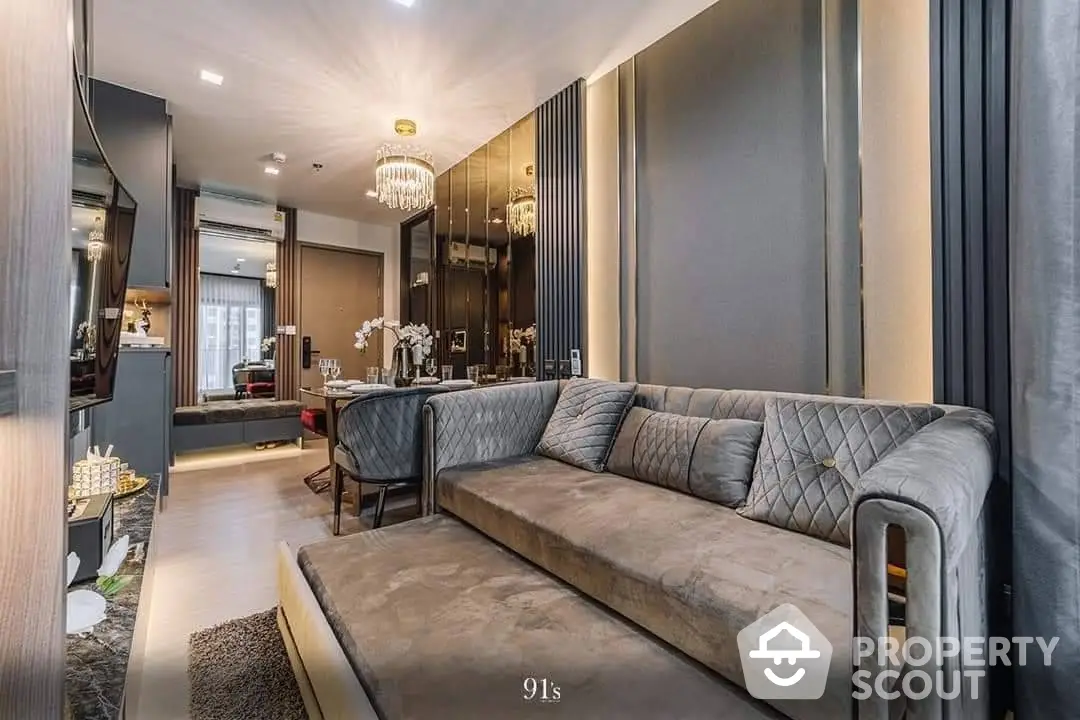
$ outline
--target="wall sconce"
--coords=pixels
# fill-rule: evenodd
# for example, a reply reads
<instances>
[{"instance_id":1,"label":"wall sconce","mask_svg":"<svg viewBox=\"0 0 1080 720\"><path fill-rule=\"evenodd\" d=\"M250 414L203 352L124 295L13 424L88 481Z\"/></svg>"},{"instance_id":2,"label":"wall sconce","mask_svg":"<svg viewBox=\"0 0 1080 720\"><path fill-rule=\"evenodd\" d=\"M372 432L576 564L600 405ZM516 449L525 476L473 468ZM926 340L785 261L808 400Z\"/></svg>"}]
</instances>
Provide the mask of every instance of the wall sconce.
<instances>
[{"instance_id":1,"label":"wall sconce","mask_svg":"<svg viewBox=\"0 0 1080 720\"><path fill-rule=\"evenodd\" d=\"M271 262L266 265L265 285L269 288L276 289L278 285L278 281L277 266L275 262Z\"/></svg>"}]
</instances>

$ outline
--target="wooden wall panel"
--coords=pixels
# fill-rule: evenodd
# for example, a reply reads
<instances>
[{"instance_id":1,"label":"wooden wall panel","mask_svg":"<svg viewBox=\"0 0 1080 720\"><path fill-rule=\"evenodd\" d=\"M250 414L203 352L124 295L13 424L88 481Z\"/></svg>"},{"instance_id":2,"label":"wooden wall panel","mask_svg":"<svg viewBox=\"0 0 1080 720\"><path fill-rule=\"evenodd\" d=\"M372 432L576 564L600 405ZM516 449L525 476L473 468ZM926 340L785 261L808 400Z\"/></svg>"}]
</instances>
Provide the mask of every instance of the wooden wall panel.
<instances>
[{"instance_id":1,"label":"wooden wall panel","mask_svg":"<svg viewBox=\"0 0 1080 720\"><path fill-rule=\"evenodd\" d=\"M172 314L172 340L174 376L175 380L174 395L177 406L195 405L198 401L198 370L199 244L196 217L196 206L197 190L179 187L174 189L175 259L174 292Z\"/></svg>"},{"instance_id":2,"label":"wooden wall panel","mask_svg":"<svg viewBox=\"0 0 1080 720\"><path fill-rule=\"evenodd\" d=\"M571 348L583 349L583 298L585 247L584 167L584 80L578 80L536 109L537 188L536 272L537 298L537 325L539 352L538 374L543 377L543 360L569 360Z\"/></svg>"},{"instance_id":3,"label":"wooden wall panel","mask_svg":"<svg viewBox=\"0 0 1080 720\"><path fill-rule=\"evenodd\" d=\"M67 28L72 7L69 0L35 0L31 2L0 2L0 371L15 370L14 412L0 418L0 576L6 579L0 585L0 718L60 718L63 712L66 521L65 516L68 426L68 357L67 336L70 286L70 221L73 88L72 57Z\"/></svg>"},{"instance_id":4,"label":"wooden wall panel","mask_svg":"<svg viewBox=\"0 0 1080 720\"><path fill-rule=\"evenodd\" d=\"M278 287L276 293L275 315L277 326L299 326L300 280L300 247L297 231L297 210L290 208L280 208L285 214L285 237L278 247ZM298 335L278 335L276 357L277 399L298 400L300 383L300 339Z\"/></svg>"}]
</instances>

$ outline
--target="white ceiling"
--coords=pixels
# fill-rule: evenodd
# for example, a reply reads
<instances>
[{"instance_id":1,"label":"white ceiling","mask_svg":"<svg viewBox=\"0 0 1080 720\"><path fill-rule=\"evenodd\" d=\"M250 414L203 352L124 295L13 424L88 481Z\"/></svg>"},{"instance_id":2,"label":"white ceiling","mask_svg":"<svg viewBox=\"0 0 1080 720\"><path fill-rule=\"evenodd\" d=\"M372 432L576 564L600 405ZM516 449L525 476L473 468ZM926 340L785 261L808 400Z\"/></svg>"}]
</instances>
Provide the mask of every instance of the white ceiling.
<instances>
[{"instance_id":1,"label":"white ceiling","mask_svg":"<svg viewBox=\"0 0 1080 720\"><path fill-rule=\"evenodd\" d=\"M199 272L219 274L223 275L234 274L241 277L264 278L267 263L276 261L277 244L271 241L247 240L215 235L205 232L199 232ZM233 273L234 268L239 272Z\"/></svg>"},{"instance_id":2,"label":"white ceiling","mask_svg":"<svg viewBox=\"0 0 1080 720\"><path fill-rule=\"evenodd\" d=\"M374 153L382 142L393 139L393 119L406 116L419 123L417 142L433 153L438 173L450 167L578 77L598 77L712 4L716 0L417 0L411 9L389 0L96 0L94 4L94 76L168 99L174 118L174 153L181 182L245 192L312 211L390 225L403 218L363 195L372 185ZM285 152L289 161L277 178L263 174L263 159L273 152ZM225 76L220 88L198 79L203 68ZM317 175L310 166L316 161L325 166Z\"/></svg>"}]
</instances>

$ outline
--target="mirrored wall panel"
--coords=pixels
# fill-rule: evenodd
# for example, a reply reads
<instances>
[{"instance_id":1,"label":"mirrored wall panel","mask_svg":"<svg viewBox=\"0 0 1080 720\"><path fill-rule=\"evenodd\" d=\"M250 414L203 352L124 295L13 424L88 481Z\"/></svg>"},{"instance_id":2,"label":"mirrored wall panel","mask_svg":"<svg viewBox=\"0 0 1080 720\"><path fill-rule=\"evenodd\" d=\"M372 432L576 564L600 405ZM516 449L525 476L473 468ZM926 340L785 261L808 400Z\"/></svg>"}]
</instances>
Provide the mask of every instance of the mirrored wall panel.
<instances>
[{"instance_id":1,"label":"mirrored wall panel","mask_svg":"<svg viewBox=\"0 0 1080 720\"><path fill-rule=\"evenodd\" d=\"M276 394L275 354L276 348L275 290L277 286L277 243L272 240L201 229L199 236L198 391L201 402L254 398L274 398Z\"/></svg>"},{"instance_id":2,"label":"mirrored wall panel","mask_svg":"<svg viewBox=\"0 0 1080 720\"><path fill-rule=\"evenodd\" d=\"M482 382L492 382L515 376L535 376L535 162L535 125L532 113L436 178L435 208L402 224L402 322L427 322L437 335L436 356L439 364L456 378L475 376Z\"/></svg>"}]
</instances>

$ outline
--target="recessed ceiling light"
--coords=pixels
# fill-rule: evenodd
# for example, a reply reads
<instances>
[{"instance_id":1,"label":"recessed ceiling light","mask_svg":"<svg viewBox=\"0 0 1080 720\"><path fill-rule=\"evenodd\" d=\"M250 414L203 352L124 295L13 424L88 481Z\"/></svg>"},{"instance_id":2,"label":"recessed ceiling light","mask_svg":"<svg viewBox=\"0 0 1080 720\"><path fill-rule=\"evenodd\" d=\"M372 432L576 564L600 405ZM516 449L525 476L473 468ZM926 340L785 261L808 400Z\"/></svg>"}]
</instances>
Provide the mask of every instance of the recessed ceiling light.
<instances>
[{"instance_id":1,"label":"recessed ceiling light","mask_svg":"<svg viewBox=\"0 0 1080 720\"><path fill-rule=\"evenodd\" d=\"M223 76L208 70L202 70L200 74L201 81L202 80L218 86L223 85Z\"/></svg>"},{"instance_id":2,"label":"recessed ceiling light","mask_svg":"<svg viewBox=\"0 0 1080 720\"><path fill-rule=\"evenodd\" d=\"M246 261L246 259L244 258L238 258L237 257L236 262L241 263Z\"/></svg>"},{"instance_id":3,"label":"recessed ceiling light","mask_svg":"<svg viewBox=\"0 0 1080 720\"><path fill-rule=\"evenodd\" d=\"M279 175L280 171L278 168L271 166L266 166L264 169L264 173L270 175L274 176Z\"/></svg>"},{"instance_id":4,"label":"recessed ceiling light","mask_svg":"<svg viewBox=\"0 0 1080 720\"><path fill-rule=\"evenodd\" d=\"M370 189L366 191L366 196L370 198L374 198L377 197L378 193L374 190Z\"/></svg>"},{"instance_id":5,"label":"recessed ceiling light","mask_svg":"<svg viewBox=\"0 0 1080 720\"><path fill-rule=\"evenodd\" d=\"M396 3L406 7L412 7L415 1L416 0L394 0Z\"/></svg>"},{"instance_id":6,"label":"recessed ceiling light","mask_svg":"<svg viewBox=\"0 0 1080 720\"><path fill-rule=\"evenodd\" d=\"M231 272L231 274L239 274L241 270L237 269L233 269L229 272Z\"/></svg>"},{"instance_id":7,"label":"recessed ceiling light","mask_svg":"<svg viewBox=\"0 0 1080 720\"><path fill-rule=\"evenodd\" d=\"M72 229L73 232L78 232L78 228L74 227Z\"/></svg>"}]
</instances>

